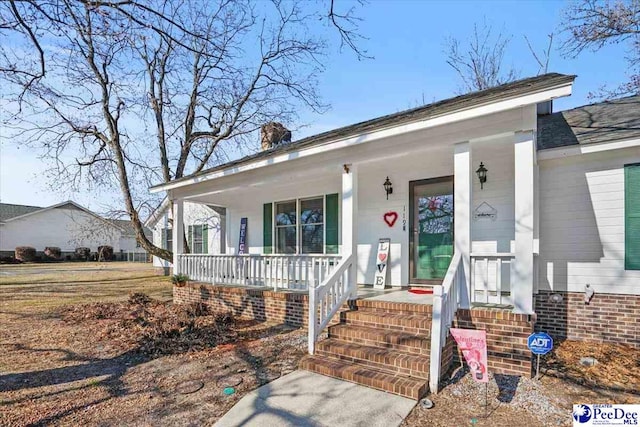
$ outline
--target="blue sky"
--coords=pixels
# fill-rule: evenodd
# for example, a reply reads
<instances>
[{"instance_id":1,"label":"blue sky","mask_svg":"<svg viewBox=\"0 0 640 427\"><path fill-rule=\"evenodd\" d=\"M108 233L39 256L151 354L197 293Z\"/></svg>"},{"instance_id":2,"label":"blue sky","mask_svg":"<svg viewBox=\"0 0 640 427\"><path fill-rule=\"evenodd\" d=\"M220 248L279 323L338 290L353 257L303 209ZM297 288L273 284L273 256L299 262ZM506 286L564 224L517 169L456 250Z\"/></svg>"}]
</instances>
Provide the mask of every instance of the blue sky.
<instances>
[{"instance_id":1,"label":"blue sky","mask_svg":"<svg viewBox=\"0 0 640 427\"><path fill-rule=\"evenodd\" d=\"M321 76L319 91L332 108L323 115L300 112L300 124L308 125L294 134L294 140L308 135L405 109L453 96L460 87L460 80L447 62L443 52L447 36L468 39L476 22L480 24L485 21L512 38L506 61L525 77L535 74L537 67L523 37L527 36L538 51L547 46L547 35L553 32L557 34L564 2L556 1L398 1L372 0L357 12L363 20L360 24L360 32L368 38L360 44L376 59L358 61L348 49L340 53L334 44L326 59L326 72ZM19 149L2 138L0 149L0 200L5 203L47 205L68 199L73 199L93 209L101 210L114 201L113 195L52 193L43 182L41 175L46 165L37 159L37 153L24 148ZM556 34L549 70L557 72L578 75L573 96L555 102L555 111L589 103L588 94L604 84L614 86L624 80L627 67L624 57L624 46L608 46L595 53L585 52L575 59L564 59L557 50L562 36Z\"/></svg>"}]
</instances>

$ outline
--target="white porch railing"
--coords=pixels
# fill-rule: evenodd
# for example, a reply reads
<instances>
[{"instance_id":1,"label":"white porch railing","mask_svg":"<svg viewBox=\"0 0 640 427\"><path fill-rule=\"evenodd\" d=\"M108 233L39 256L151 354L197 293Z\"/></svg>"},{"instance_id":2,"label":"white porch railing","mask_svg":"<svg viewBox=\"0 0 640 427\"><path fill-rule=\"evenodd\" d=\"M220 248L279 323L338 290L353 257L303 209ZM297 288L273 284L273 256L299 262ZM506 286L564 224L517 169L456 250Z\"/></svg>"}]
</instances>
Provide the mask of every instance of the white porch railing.
<instances>
[{"instance_id":1,"label":"white porch railing","mask_svg":"<svg viewBox=\"0 0 640 427\"><path fill-rule=\"evenodd\" d=\"M256 255L250 254L240 255L186 254L182 254L178 256L179 266L179 272L188 276L190 280L208 282L215 284L264 287L270 287L277 291L281 289L294 290L307 290L310 285L318 285L326 278L337 265L342 256L338 255Z\"/></svg>"},{"instance_id":2,"label":"white porch railing","mask_svg":"<svg viewBox=\"0 0 640 427\"><path fill-rule=\"evenodd\" d=\"M444 278L442 286L434 286L432 321L432 325L430 355L430 373L429 382L431 393L437 393L441 369L442 352L451 326L460 303L461 297L461 289L466 289L466 282L464 276L464 269L462 259L460 253L455 253Z\"/></svg>"},{"instance_id":3,"label":"white porch railing","mask_svg":"<svg viewBox=\"0 0 640 427\"><path fill-rule=\"evenodd\" d=\"M472 302L508 305L513 303L510 291L510 285L512 274L512 267L515 257L515 253L471 253L471 290L470 294Z\"/></svg>"},{"instance_id":4,"label":"white porch railing","mask_svg":"<svg viewBox=\"0 0 640 427\"><path fill-rule=\"evenodd\" d=\"M314 354L315 348L315 344L320 334L328 324L339 309L355 291L356 283L355 277L351 277L351 267L354 261L354 256L350 254L341 260L337 268L334 269L328 277L317 286L311 286L309 289L309 313L308 348L309 354Z\"/></svg>"}]
</instances>

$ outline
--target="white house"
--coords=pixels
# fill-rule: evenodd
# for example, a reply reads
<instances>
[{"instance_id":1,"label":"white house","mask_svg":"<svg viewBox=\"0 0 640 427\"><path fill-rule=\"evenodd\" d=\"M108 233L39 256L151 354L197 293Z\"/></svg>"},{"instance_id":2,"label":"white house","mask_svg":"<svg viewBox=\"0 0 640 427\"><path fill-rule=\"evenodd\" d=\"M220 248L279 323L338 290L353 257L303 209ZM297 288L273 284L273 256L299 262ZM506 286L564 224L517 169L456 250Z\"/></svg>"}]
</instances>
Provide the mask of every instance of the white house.
<instances>
[{"instance_id":1,"label":"white house","mask_svg":"<svg viewBox=\"0 0 640 427\"><path fill-rule=\"evenodd\" d=\"M214 206L208 206L204 204L185 202L184 207L183 222L190 253L197 254L219 254L224 253L226 243L225 222L225 209ZM144 225L151 230L154 245L172 250L172 231L173 225L171 203L166 198L147 220ZM156 267L170 267L171 263L154 256L152 264Z\"/></svg>"},{"instance_id":2,"label":"white house","mask_svg":"<svg viewBox=\"0 0 640 427\"><path fill-rule=\"evenodd\" d=\"M146 253L137 243L134 231L129 221L106 219L72 201L67 201L47 207L40 207L0 203L0 252L5 256L12 256L17 246L32 246L40 253L47 247L59 247L63 255L72 255L77 247L89 247L92 252L96 252L99 246L108 245L113 247L116 257L121 253Z\"/></svg>"},{"instance_id":3,"label":"white house","mask_svg":"<svg viewBox=\"0 0 640 427\"><path fill-rule=\"evenodd\" d=\"M418 399L424 392L427 377L433 391L452 356L447 336L450 325L487 330L490 345L489 368L497 372L531 372L531 356L525 345L528 332L544 329L556 337L619 342L640 346L638 319L640 312L640 96L553 113L553 99L570 96L575 76L551 73L456 97L287 143L280 143L260 153L150 189L168 194L176 218L183 218L189 202L226 209L226 255L183 255L182 223L172 231L175 269L203 283L174 291L176 301L200 299L212 305L240 310L261 303L250 293L231 292L217 285L233 285L240 289L302 290L309 297L288 299L284 308L297 321L298 310L308 315L310 356L302 367ZM377 295L361 285L373 285L382 260L388 263L387 290ZM320 333L348 299L355 300L356 309L340 315L341 324L329 326L329 339L319 341ZM238 237L242 218L247 218L246 255L238 254ZM278 299L265 291L260 298L273 298L253 316L280 316L268 310ZM429 285L434 297L417 297L406 289ZM376 253L380 238L391 239L388 257ZM415 353L430 355L429 369L424 367L424 358L409 362ZM429 335L424 332L425 322L431 325Z\"/></svg>"}]
</instances>

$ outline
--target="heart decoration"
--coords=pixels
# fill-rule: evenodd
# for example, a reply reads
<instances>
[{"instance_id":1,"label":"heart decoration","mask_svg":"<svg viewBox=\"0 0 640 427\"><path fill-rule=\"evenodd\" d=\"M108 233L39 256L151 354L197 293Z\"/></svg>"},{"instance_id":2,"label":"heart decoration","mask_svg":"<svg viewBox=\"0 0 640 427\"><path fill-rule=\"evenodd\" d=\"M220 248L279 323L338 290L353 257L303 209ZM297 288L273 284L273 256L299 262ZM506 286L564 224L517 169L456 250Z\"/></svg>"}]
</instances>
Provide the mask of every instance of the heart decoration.
<instances>
[{"instance_id":1,"label":"heart decoration","mask_svg":"<svg viewBox=\"0 0 640 427\"><path fill-rule=\"evenodd\" d=\"M393 227L398 218L398 213L396 212L388 212L384 214L384 220L389 227Z\"/></svg>"},{"instance_id":2,"label":"heart decoration","mask_svg":"<svg viewBox=\"0 0 640 427\"><path fill-rule=\"evenodd\" d=\"M387 255L383 253L379 253L381 254L378 254L378 257L381 262L384 262L386 260L387 256Z\"/></svg>"}]
</instances>

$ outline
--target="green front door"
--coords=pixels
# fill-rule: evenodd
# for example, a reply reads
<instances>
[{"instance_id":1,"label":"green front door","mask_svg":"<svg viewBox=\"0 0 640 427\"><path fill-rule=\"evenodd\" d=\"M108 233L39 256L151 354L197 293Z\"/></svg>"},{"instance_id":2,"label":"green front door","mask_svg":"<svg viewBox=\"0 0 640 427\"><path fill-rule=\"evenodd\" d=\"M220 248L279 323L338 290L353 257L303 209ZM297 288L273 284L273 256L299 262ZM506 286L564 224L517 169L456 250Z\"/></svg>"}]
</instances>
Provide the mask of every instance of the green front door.
<instances>
[{"instance_id":1,"label":"green front door","mask_svg":"<svg viewBox=\"0 0 640 427\"><path fill-rule=\"evenodd\" d=\"M453 182L451 178L440 179L412 182L410 186L411 190L411 210L412 232L410 238L412 283L429 283L440 284L445 275L450 263L453 253L453 213Z\"/></svg>"}]
</instances>

